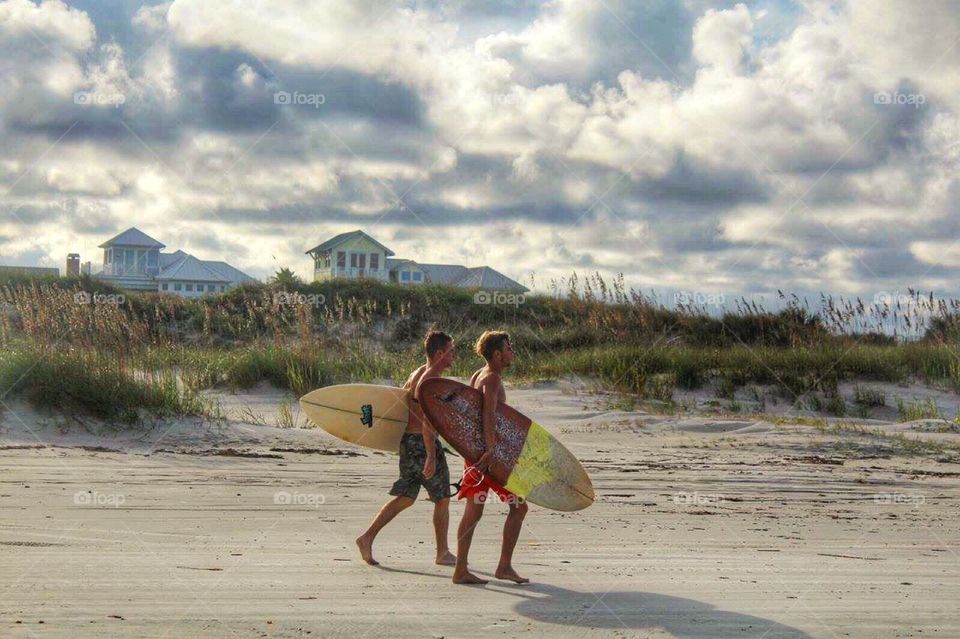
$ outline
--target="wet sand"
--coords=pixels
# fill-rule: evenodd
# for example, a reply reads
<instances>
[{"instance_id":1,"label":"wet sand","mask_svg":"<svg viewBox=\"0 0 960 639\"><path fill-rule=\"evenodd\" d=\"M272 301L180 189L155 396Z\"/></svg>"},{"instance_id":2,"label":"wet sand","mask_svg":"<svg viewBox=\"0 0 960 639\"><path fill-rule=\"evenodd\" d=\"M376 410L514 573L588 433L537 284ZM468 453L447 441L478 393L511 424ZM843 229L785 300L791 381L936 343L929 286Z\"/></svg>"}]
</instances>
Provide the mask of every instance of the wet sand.
<instances>
[{"instance_id":1,"label":"wet sand","mask_svg":"<svg viewBox=\"0 0 960 639\"><path fill-rule=\"evenodd\" d=\"M252 404L269 419L285 394L269 391L224 397L232 421L217 426L186 420L118 434L90 434L71 420L40 417L19 403L1 414L0 637L255 637L497 637L501 636L741 638L960 637L960 464L954 451L915 457L885 439L774 424L743 417L676 417L604 409L601 397L572 393L561 384L507 390L510 402L557 434L584 462L593 479L599 500L584 512L558 513L531 506L516 554L516 569L535 583L522 587L494 580L486 587L453 586L449 568L434 566L430 504L423 499L384 530L374 549L382 567L361 563L353 542L385 500L396 473L396 457L344 445L317 430L277 428L240 422L234 408ZM492 578L506 506L490 504L476 534L470 564ZM890 424L891 432L908 432L956 446L960 436ZM462 504L453 504L450 538L453 542Z\"/></svg>"}]
</instances>

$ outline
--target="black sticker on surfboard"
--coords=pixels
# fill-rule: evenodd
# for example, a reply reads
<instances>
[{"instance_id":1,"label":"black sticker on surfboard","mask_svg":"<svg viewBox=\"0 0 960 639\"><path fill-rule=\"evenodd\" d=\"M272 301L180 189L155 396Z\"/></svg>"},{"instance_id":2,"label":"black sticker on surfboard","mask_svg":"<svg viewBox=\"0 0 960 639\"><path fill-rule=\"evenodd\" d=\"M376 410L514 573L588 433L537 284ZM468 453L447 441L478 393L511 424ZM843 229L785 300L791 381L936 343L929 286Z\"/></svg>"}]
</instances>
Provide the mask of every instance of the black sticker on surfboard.
<instances>
[{"instance_id":1,"label":"black sticker on surfboard","mask_svg":"<svg viewBox=\"0 0 960 639\"><path fill-rule=\"evenodd\" d=\"M373 426L373 420L372 405L368 404L364 404L361 408L361 423L369 428Z\"/></svg>"}]
</instances>

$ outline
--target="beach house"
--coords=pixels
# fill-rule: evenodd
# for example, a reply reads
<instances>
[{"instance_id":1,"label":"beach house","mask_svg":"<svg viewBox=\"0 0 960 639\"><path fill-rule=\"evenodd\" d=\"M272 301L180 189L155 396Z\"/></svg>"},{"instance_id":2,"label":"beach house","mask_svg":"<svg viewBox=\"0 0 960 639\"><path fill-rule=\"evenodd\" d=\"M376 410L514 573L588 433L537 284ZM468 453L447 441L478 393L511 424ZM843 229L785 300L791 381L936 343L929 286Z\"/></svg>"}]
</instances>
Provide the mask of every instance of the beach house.
<instances>
[{"instance_id":1,"label":"beach house","mask_svg":"<svg viewBox=\"0 0 960 639\"><path fill-rule=\"evenodd\" d=\"M205 294L222 293L237 285L257 281L224 261L203 260L181 250L170 253L163 252L165 245L136 228L131 227L100 245L103 250L103 260L101 265L93 266L87 261L81 271L126 290L153 291L173 294L185 297L198 297Z\"/></svg>"},{"instance_id":2,"label":"beach house","mask_svg":"<svg viewBox=\"0 0 960 639\"><path fill-rule=\"evenodd\" d=\"M441 284L458 287L510 291L521 293L529 291L526 287L488 266L470 267L459 265L424 263L411 259L394 258L394 252L360 229L337 235L307 251L314 261L314 280L320 281L336 278L367 278L406 285Z\"/></svg>"}]
</instances>

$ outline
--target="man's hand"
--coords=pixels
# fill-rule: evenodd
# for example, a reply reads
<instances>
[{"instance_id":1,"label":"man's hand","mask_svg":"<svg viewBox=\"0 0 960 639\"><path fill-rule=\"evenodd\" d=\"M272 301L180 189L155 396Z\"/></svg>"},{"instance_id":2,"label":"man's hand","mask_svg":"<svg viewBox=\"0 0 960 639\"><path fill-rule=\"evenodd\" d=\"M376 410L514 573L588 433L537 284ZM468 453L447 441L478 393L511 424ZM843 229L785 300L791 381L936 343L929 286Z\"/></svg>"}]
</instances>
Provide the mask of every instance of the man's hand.
<instances>
[{"instance_id":1,"label":"man's hand","mask_svg":"<svg viewBox=\"0 0 960 639\"><path fill-rule=\"evenodd\" d=\"M435 457L428 457L425 462L423 470L423 475L425 479L429 479L435 474L436 468L436 461Z\"/></svg>"},{"instance_id":2,"label":"man's hand","mask_svg":"<svg viewBox=\"0 0 960 639\"><path fill-rule=\"evenodd\" d=\"M491 448L481 455L481 456L474 465L478 470L482 472L486 472L488 466L492 458L493 449Z\"/></svg>"}]
</instances>

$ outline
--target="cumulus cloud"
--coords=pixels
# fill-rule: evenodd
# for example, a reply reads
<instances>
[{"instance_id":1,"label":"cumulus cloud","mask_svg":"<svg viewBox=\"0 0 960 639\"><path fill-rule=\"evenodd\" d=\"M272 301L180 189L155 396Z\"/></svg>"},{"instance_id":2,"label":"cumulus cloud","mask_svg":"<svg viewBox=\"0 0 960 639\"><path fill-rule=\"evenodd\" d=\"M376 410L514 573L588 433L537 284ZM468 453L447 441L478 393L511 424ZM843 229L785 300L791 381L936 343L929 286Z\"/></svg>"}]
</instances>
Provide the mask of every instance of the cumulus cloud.
<instances>
[{"instance_id":1,"label":"cumulus cloud","mask_svg":"<svg viewBox=\"0 0 960 639\"><path fill-rule=\"evenodd\" d=\"M8 152L0 163L0 257L57 263L70 250L92 257L103 237L134 223L169 244L237 255L238 265L261 277L284 264L309 275L303 249L339 231L364 228L401 254L439 262L487 263L515 277L561 278L574 269L625 274L634 285L692 289L699 283L741 293L777 287L836 290L947 286L960 262L949 238L959 232L957 166L960 161L960 47L953 46L960 12L949 0L930 0L923 11L895 0L814 0L790 4L771 0L585 3L569 0L518 3L340 2L174 0L124 8L121 31L99 11L82 11L58 1L3 0L0 7L0 123Z\"/></svg>"}]
</instances>

